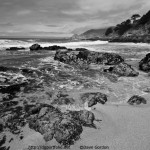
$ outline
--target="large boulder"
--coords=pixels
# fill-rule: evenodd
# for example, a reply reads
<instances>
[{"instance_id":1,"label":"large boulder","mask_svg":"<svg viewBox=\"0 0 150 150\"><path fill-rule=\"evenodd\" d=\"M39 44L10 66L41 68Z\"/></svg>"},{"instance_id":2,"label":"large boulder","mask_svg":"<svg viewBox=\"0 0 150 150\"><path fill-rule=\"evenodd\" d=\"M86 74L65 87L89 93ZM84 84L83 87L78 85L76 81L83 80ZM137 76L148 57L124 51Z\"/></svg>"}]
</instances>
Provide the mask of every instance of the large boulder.
<instances>
[{"instance_id":1,"label":"large boulder","mask_svg":"<svg viewBox=\"0 0 150 150\"><path fill-rule=\"evenodd\" d=\"M88 102L88 107L92 107L92 106L97 104L98 103L105 104L107 101L107 95L106 95L102 93L99 92L95 93L83 93L85 94L81 95L81 99L84 103L87 102Z\"/></svg>"},{"instance_id":2,"label":"large boulder","mask_svg":"<svg viewBox=\"0 0 150 150\"><path fill-rule=\"evenodd\" d=\"M147 103L146 99L140 96L136 95L132 96L128 101L128 104L133 105L138 105L142 103L145 104Z\"/></svg>"},{"instance_id":3,"label":"large boulder","mask_svg":"<svg viewBox=\"0 0 150 150\"><path fill-rule=\"evenodd\" d=\"M36 107L34 112L32 107L28 109L26 109L29 114L28 117L29 127L42 134L45 140L45 141L49 141L55 138L57 142L64 146L69 146L73 144L74 142L80 138L80 134L81 134L83 130L82 126L85 126L94 127L94 123L93 122L95 119L94 114L91 112L85 110L81 111L74 111L62 112L57 108L54 107L50 105L44 104L40 104L37 108Z\"/></svg>"},{"instance_id":4,"label":"large boulder","mask_svg":"<svg viewBox=\"0 0 150 150\"><path fill-rule=\"evenodd\" d=\"M69 50L61 51L57 51L54 58L55 60L59 60L60 62L64 62L64 63L77 65L80 64L88 64L93 63L97 64L114 65L119 64L119 63L124 61L124 59L120 56L118 54L110 53L93 52L92 52L86 49L77 49L77 51L67 51ZM84 63L81 63L82 62Z\"/></svg>"},{"instance_id":5,"label":"large boulder","mask_svg":"<svg viewBox=\"0 0 150 150\"><path fill-rule=\"evenodd\" d=\"M113 53L106 53L96 52L92 52L88 50L87 50L82 51L84 50L80 51L78 55L76 56L80 59L86 60L88 63L102 64L109 65L115 65L119 63L124 61L122 57L120 55Z\"/></svg>"},{"instance_id":6,"label":"large boulder","mask_svg":"<svg viewBox=\"0 0 150 150\"><path fill-rule=\"evenodd\" d=\"M38 44L33 44L30 48L31 51L35 51L40 50L43 48Z\"/></svg>"},{"instance_id":7,"label":"large boulder","mask_svg":"<svg viewBox=\"0 0 150 150\"><path fill-rule=\"evenodd\" d=\"M81 134L83 130L81 124L79 124L78 120L77 122L70 118L71 119L63 119L58 123L55 125L56 130L55 128L55 134L54 136L57 142L65 146L69 146L73 144L74 144L74 142L80 138L80 134Z\"/></svg>"},{"instance_id":8,"label":"large boulder","mask_svg":"<svg viewBox=\"0 0 150 150\"><path fill-rule=\"evenodd\" d=\"M109 68L110 69L104 69L104 72L107 72L119 75L119 76L123 76L132 77L137 76L140 74L132 68L132 66L125 63L121 63L119 64L114 66Z\"/></svg>"},{"instance_id":9,"label":"large boulder","mask_svg":"<svg viewBox=\"0 0 150 150\"><path fill-rule=\"evenodd\" d=\"M146 57L143 58L139 63L139 69L143 71L148 72L150 71L150 54L149 52L146 56Z\"/></svg>"}]
</instances>

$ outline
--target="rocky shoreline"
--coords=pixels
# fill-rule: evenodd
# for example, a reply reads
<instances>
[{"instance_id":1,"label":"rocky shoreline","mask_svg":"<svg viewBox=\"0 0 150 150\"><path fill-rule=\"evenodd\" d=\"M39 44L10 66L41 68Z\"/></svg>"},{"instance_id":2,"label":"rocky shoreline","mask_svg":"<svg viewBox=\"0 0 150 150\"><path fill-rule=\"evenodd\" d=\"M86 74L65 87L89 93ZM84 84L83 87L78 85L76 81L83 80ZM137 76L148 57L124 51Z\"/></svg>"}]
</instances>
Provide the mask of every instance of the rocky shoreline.
<instances>
[{"instance_id":1,"label":"rocky shoreline","mask_svg":"<svg viewBox=\"0 0 150 150\"><path fill-rule=\"evenodd\" d=\"M40 133L43 137L46 142L50 141L54 139L62 146L67 147L72 145L79 140L81 135L84 131L84 127L92 128L96 130L97 129L96 122L98 121L94 114L90 109L98 103L103 105L107 104L108 99L108 95L104 93L100 92L84 92L78 97L79 101L83 104L87 103L89 110L83 109L77 111L71 110L62 111L60 106L65 105L74 105L76 101L74 97L69 95L65 90L55 89L46 93L50 100L49 103L38 101L31 98L29 102L26 96L36 92L37 96L41 92L46 92L44 86L50 84L54 89L53 84L54 82L58 82L58 85L61 79L65 81L71 78L65 73L58 70L53 67L50 68L45 66L37 69L21 67L12 67L0 66L0 95L1 93L0 102L0 149L6 149L5 144L7 138L5 132L10 132L13 134L18 136L23 139L21 132L23 127L28 124L30 129ZM83 71L85 74L89 71L91 71L90 65L94 64L98 66L103 65L98 71L109 79L113 77L119 78L120 77L131 77L135 78L139 76L139 72L130 65L125 62L123 58L119 55L114 53L108 53L92 52L87 49L79 48L74 50L64 47L54 46L43 48L39 44L35 44L30 47L30 51L49 50L56 51L53 57L55 61L68 65L67 68L72 67L78 71ZM127 104L131 105L135 105L146 104L147 100L143 97L139 95L134 95L128 99ZM139 63L139 70L146 72L149 72L150 68L149 62L150 60L150 56L148 53ZM75 78L75 74L73 77ZM57 92L53 93L57 90Z\"/></svg>"}]
</instances>

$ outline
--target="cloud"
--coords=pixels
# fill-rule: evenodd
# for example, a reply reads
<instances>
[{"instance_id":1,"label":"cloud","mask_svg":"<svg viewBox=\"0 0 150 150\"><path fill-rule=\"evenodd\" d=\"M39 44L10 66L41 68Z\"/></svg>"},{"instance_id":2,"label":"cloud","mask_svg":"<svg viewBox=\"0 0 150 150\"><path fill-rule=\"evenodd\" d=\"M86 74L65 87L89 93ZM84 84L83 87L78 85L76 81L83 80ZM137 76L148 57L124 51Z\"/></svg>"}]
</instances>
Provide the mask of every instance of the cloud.
<instances>
[{"instance_id":1,"label":"cloud","mask_svg":"<svg viewBox=\"0 0 150 150\"><path fill-rule=\"evenodd\" d=\"M121 10L128 9L134 5L141 4L142 0L79 0L78 3L82 10L83 10L87 13L95 13L100 11L103 12L108 12L117 10Z\"/></svg>"},{"instance_id":2,"label":"cloud","mask_svg":"<svg viewBox=\"0 0 150 150\"><path fill-rule=\"evenodd\" d=\"M5 23L0 23L0 27L13 27L15 25L13 23L7 22Z\"/></svg>"},{"instance_id":3,"label":"cloud","mask_svg":"<svg viewBox=\"0 0 150 150\"><path fill-rule=\"evenodd\" d=\"M22 11L18 11L16 14L19 16L28 15L32 13L32 11L30 10L20 10Z\"/></svg>"},{"instance_id":4,"label":"cloud","mask_svg":"<svg viewBox=\"0 0 150 150\"><path fill-rule=\"evenodd\" d=\"M27 35L34 34L47 35L51 34L56 35L64 35L64 34L68 35L74 33L80 33L83 31L94 28L101 28L106 27L117 24L129 18L134 13L138 13L142 14L147 12L150 8L150 0L0 0L1 5L0 6L0 32L12 34L29 34Z\"/></svg>"}]
</instances>

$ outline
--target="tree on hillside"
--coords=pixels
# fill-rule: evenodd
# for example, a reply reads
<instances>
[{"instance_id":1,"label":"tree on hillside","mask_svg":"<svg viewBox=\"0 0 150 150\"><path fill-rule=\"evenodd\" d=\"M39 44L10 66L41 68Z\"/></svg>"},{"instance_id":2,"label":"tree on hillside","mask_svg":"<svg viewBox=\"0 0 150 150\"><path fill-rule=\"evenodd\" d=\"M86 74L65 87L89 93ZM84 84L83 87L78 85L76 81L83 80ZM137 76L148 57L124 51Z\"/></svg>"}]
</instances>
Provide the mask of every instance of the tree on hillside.
<instances>
[{"instance_id":1,"label":"tree on hillside","mask_svg":"<svg viewBox=\"0 0 150 150\"><path fill-rule=\"evenodd\" d=\"M114 28L110 27L106 30L105 35L107 36L113 32L113 29Z\"/></svg>"},{"instance_id":2,"label":"tree on hillside","mask_svg":"<svg viewBox=\"0 0 150 150\"><path fill-rule=\"evenodd\" d=\"M148 13L142 16L138 22L139 25L143 25L149 22L150 20L150 10Z\"/></svg>"},{"instance_id":3,"label":"tree on hillside","mask_svg":"<svg viewBox=\"0 0 150 150\"><path fill-rule=\"evenodd\" d=\"M137 20L137 19L141 17L139 14L134 14L133 16L132 14L131 20L132 18L133 22Z\"/></svg>"},{"instance_id":4,"label":"tree on hillside","mask_svg":"<svg viewBox=\"0 0 150 150\"><path fill-rule=\"evenodd\" d=\"M120 35L122 35L128 30L132 27L131 20L129 19L125 21L120 24L116 25L117 26L113 29Z\"/></svg>"}]
</instances>

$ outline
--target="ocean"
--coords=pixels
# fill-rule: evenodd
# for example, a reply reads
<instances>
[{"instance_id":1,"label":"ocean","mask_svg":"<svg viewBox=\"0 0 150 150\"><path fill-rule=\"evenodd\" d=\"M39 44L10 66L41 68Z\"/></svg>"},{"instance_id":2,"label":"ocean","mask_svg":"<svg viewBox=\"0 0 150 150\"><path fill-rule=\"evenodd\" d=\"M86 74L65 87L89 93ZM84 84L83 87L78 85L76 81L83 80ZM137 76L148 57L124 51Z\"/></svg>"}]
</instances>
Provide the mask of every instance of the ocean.
<instances>
[{"instance_id":1,"label":"ocean","mask_svg":"<svg viewBox=\"0 0 150 150\"><path fill-rule=\"evenodd\" d=\"M33 44L37 43L43 46L50 46L54 45L63 46L74 49L77 48L84 48L88 49L92 51L101 52L105 52L116 53L123 57L125 61L134 67L138 72L138 63L146 54L150 52L150 45L142 43L110 43L106 41L70 41L66 39L62 40L58 39L54 40L48 39L0 39L0 66L13 67L24 68L28 68L38 70L42 68L46 68L46 74L37 78L39 81L44 75L44 79L47 83L43 86L57 90L63 89L63 88L79 95L78 91L90 90L101 91L109 95L109 102L117 102L122 103L126 102L131 95L136 94L144 94L141 89L145 88L149 88L149 78L142 71L137 78L123 77L119 78L117 83L110 82L109 80L102 75L99 74L99 70L96 70L94 75L89 71L87 72L83 70L77 70L72 68L72 67L54 60L55 51L31 52L29 51L29 47ZM15 51L6 51L4 50L9 47L25 47L25 50ZM53 71L47 71L50 67ZM51 87L49 86L52 81ZM52 78L49 81L48 78Z\"/></svg>"}]
</instances>

